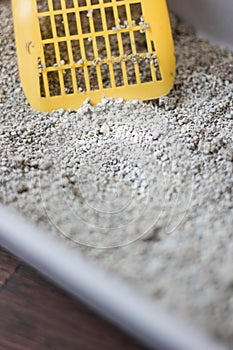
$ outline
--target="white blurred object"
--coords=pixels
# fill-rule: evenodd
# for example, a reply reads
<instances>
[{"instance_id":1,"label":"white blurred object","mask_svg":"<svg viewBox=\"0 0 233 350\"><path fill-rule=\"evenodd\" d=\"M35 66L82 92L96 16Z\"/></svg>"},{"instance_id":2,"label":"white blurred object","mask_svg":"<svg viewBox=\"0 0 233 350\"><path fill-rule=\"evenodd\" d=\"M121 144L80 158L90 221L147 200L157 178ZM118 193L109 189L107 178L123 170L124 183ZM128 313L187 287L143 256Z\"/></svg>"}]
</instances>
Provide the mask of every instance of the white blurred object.
<instances>
[{"instance_id":1,"label":"white blurred object","mask_svg":"<svg viewBox=\"0 0 233 350\"><path fill-rule=\"evenodd\" d=\"M64 241L47 233L39 231L36 227L28 223L14 212L0 205L0 244L11 252L31 265L39 271L71 294L87 304L121 328L139 340L151 349L168 350L229 350L225 346L209 338L189 325L166 313L160 308L159 304L144 296L135 291L132 287L113 276L99 269L94 265L85 260L78 252L64 243Z\"/></svg>"},{"instance_id":2,"label":"white blurred object","mask_svg":"<svg viewBox=\"0 0 233 350\"><path fill-rule=\"evenodd\" d=\"M233 0L167 0L169 8L181 18L192 25L195 29L198 35L199 35L221 45L229 48L233 51Z\"/></svg>"}]
</instances>

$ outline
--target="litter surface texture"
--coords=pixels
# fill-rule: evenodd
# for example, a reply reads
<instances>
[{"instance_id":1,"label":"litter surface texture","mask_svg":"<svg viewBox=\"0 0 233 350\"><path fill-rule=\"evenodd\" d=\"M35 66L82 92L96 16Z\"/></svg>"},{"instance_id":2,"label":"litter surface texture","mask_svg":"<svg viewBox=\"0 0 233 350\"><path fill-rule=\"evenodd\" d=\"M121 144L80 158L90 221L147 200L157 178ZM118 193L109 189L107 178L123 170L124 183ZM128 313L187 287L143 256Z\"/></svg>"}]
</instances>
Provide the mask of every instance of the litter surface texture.
<instances>
[{"instance_id":1,"label":"litter surface texture","mask_svg":"<svg viewBox=\"0 0 233 350\"><path fill-rule=\"evenodd\" d=\"M146 104L135 100L124 103L123 98L113 99L106 98L94 107L86 100L79 110L59 110L49 113L36 113L26 101L19 82L10 5L8 1L1 1L0 22L1 39L0 54L0 146L1 150L0 167L1 190L0 201L10 207L15 208L39 226L62 238L96 263L128 280L143 292L160 301L165 308L203 329L233 348L233 194L233 101L233 53L197 38L190 28L172 17L172 22L177 61L177 75L173 89L168 96Z\"/></svg>"}]
</instances>

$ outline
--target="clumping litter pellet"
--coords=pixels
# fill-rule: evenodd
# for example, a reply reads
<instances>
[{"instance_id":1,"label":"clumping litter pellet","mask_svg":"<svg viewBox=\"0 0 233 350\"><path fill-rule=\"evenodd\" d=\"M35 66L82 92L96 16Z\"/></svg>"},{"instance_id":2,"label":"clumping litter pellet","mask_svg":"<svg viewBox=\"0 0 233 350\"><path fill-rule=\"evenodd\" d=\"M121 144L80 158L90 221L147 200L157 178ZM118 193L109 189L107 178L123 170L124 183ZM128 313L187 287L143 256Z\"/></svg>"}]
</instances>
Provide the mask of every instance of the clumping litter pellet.
<instances>
[{"instance_id":1,"label":"clumping litter pellet","mask_svg":"<svg viewBox=\"0 0 233 350\"><path fill-rule=\"evenodd\" d=\"M112 271L133 284L139 289L161 302L164 307L212 334L231 347L233 346L233 185L233 53L198 38L189 27L172 15L172 24L176 50L177 74L173 89L168 96L149 102L130 101L126 103L121 99L104 99L94 108L87 99L79 110L59 110L48 113L36 113L28 104L21 89L17 67L10 2L1 0L0 23L1 40L0 47L0 176L1 185L0 202L16 209L38 225L52 234L60 236L102 267Z\"/></svg>"}]
</instances>

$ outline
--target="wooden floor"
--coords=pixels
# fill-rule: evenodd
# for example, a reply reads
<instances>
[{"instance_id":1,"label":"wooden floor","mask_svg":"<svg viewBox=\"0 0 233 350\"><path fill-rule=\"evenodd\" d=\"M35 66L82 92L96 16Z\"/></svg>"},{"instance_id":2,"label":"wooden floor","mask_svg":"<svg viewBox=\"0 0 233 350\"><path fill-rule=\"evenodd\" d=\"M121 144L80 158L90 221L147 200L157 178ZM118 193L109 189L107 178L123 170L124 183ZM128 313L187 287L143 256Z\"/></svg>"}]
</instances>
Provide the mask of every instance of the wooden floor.
<instances>
[{"instance_id":1,"label":"wooden floor","mask_svg":"<svg viewBox=\"0 0 233 350\"><path fill-rule=\"evenodd\" d=\"M43 350L47 349L64 350L141 350L146 348L137 343L119 330L98 316L55 286L38 275L34 270L22 263L6 252L0 249L0 350Z\"/></svg>"}]
</instances>

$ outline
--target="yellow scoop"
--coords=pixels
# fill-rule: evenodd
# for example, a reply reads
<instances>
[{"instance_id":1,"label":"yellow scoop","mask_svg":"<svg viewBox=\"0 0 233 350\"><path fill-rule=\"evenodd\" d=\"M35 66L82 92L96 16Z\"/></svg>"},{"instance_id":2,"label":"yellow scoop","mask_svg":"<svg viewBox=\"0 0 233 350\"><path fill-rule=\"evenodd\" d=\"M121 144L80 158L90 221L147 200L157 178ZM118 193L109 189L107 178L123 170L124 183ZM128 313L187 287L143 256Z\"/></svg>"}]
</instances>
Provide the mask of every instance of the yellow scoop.
<instances>
[{"instance_id":1,"label":"yellow scoop","mask_svg":"<svg viewBox=\"0 0 233 350\"><path fill-rule=\"evenodd\" d=\"M103 97L125 98L125 100L136 99L145 100L157 98L168 93L172 86L175 75L175 57L166 0L12 0L15 33L19 70L22 84L26 97L34 109L41 111L49 111L60 108L78 108L86 98L90 98L93 105L100 102Z\"/></svg>"}]
</instances>

